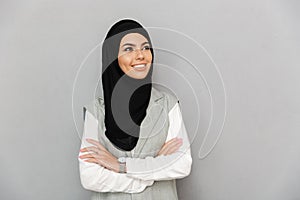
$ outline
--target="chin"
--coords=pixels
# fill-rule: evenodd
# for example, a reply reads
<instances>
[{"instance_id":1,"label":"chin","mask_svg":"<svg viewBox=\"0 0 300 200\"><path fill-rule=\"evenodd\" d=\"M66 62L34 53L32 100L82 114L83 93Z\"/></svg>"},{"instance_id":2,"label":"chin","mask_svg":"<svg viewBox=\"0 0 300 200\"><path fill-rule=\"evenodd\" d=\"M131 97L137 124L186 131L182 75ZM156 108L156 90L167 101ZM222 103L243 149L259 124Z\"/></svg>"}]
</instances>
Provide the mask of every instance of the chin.
<instances>
[{"instance_id":1,"label":"chin","mask_svg":"<svg viewBox=\"0 0 300 200\"><path fill-rule=\"evenodd\" d=\"M131 78L138 79L144 79L147 75L147 73L143 75L139 75L133 74L135 75L131 74L127 76L130 76Z\"/></svg>"},{"instance_id":2,"label":"chin","mask_svg":"<svg viewBox=\"0 0 300 200\"><path fill-rule=\"evenodd\" d=\"M149 69L146 71L140 72L134 71L130 71L132 72L127 73L128 76L135 79L144 79L147 75L149 71Z\"/></svg>"}]
</instances>

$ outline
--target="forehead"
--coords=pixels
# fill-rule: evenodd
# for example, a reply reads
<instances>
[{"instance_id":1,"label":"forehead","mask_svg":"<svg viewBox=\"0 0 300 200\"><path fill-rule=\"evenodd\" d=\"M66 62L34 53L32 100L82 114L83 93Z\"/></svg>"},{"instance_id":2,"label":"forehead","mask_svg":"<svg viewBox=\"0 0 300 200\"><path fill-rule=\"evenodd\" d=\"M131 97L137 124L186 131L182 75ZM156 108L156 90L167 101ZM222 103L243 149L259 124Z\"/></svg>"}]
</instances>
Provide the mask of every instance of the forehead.
<instances>
[{"instance_id":1,"label":"forehead","mask_svg":"<svg viewBox=\"0 0 300 200\"><path fill-rule=\"evenodd\" d=\"M126 35L121 39L120 45L124 44L125 43L140 44L146 42L148 42L147 38L142 35L138 33L130 33Z\"/></svg>"}]
</instances>

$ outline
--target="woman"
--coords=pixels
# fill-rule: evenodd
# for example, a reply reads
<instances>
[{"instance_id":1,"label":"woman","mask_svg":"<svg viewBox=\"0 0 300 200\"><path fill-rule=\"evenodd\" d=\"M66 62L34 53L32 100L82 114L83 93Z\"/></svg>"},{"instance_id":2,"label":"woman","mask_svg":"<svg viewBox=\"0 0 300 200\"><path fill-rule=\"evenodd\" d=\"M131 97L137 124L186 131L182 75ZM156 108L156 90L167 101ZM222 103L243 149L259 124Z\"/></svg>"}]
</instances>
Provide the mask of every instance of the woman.
<instances>
[{"instance_id":1,"label":"woman","mask_svg":"<svg viewBox=\"0 0 300 200\"><path fill-rule=\"evenodd\" d=\"M147 32L138 22L128 19L124 19L113 25L107 34L102 47L102 72L103 98L99 97L83 108L85 112L84 131L79 157L81 182L84 188L92 191L92 199L120 199L125 200L129 199L158 200L178 199L175 180L190 175L192 161L189 140L183 123L178 101L176 97L167 92L158 91L152 84L152 76L154 55L150 38Z\"/></svg>"}]
</instances>

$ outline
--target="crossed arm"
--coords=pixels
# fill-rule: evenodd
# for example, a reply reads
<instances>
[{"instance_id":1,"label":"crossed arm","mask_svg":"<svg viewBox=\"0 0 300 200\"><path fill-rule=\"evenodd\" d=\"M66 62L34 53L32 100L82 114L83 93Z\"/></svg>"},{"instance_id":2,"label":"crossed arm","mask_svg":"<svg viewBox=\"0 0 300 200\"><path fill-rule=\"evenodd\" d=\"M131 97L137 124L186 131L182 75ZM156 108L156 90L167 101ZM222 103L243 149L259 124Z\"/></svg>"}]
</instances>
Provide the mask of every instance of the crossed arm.
<instances>
[{"instance_id":1,"label":"crossed arm","mask_svg":"<svg viewBox=\"0 0 300 200\"><path fill-rule=\"evenodd\" d=\"M169 118L170 122L169 127L168 134L165 145L161 149L156 157L146 157L145 159L137 158L126 158L127 173L125 174L118 173L118 169L119 165L116 158L112 155L98 142L98 122L94 116L87 111L86 114L84 126L84 133L82 139L81 150L79 154L80 173L81 183L85 189L101 192L116 192L135 193L143 191L148 186L152 185L154 181L176 179L185 177L190 173L192 161L190 150L190 145L186 131L183 122L179 106L177 103L169 113ZM101 149L102 156L97 158L91 152L96 150L95 146ZM88 142L86 138L90 138L94 140ZM179 137L183 140L178 139L175 137Z\"/></svg>"}]
</instances>

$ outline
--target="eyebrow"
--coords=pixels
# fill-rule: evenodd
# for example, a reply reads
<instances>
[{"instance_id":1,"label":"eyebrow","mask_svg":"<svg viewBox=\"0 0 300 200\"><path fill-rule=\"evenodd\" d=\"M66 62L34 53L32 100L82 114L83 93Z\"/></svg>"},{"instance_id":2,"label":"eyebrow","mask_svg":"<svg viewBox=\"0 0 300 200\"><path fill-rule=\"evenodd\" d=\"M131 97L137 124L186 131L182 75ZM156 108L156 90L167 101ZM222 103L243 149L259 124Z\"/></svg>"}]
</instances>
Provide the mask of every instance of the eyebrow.
<instances>
[{"instance_id":1,"label":"eyebrow","mask_svg":"<svg viewBox=\"0 0 300 200\"><path fill-rule=\"evenodd\" d=\"M123 47L127 45L130 46L137 46L134 44L130 43L126 43L121 46ZM140 45L142 46L148 43L149 45L149 42L145 42Z\"/></svg>"}]
</instances>

